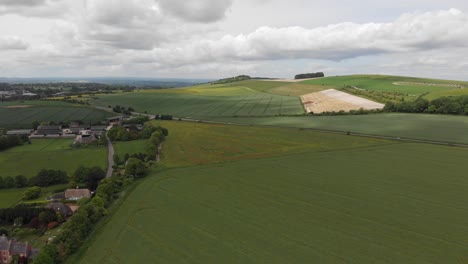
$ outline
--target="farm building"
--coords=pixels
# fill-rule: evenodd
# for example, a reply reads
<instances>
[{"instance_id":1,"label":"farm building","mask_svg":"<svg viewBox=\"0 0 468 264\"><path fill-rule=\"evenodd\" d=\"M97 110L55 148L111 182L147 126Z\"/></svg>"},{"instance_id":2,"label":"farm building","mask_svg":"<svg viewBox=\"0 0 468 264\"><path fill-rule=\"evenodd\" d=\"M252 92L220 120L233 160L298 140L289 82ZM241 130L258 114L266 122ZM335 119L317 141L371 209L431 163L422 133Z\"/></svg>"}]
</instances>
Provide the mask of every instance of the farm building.
<instances>
[{"instance_id":1,"label":"farm building","mask_svg":"<svg viewBox=\"0 0 468 264\"><path fill-rule=\"evenodd\" d=\"M83 198L91 198L91 191L87 189L67 189L65 192L65 199L70 200L79 200Z\"/></svg>"},{"instance_id":2,"label":"farm building","mask_svg":"<svg viewBox=\"0 0 468 264\"><path fill-rule=\"evenodd\" d=\"M67 217L68 217L74 214L73 213L72 209L68 206L62 203L56 202L53 203L49 203L49 204L45 206L45 208L54 210L56 213L60 213L62 216Z\"/></svg>"},{"instance_id":3,"label":"farm building","mask_svg":"<svg viewBox=\"0 0 468 264\"><path fill-rule=\"evenodd\" d=\"M103 135L105 132L107 128L106 126L91 126L90 130L92 134L93 134L99 137Z\"/></svg>"},{"instance_id":4,"label":"farm building","mask_svg":"<svg viewBox=\"0 0 468 264\"><path fill-rule=\"evenodd\" d=\"M17 136L25 135L29 135L31 134L33 130L29 129L21 129L19 130L13 130L7 131L6 135L19 135Z\"/></svg>"},{"instance_id":5,"label":"farm building","mask_svg":"<svg viewBox=\"0 0 468 264\"><path fill-rule=\"evenodd\" d=\"M60 126L39 126L37 129L36 134L39 135L61 135L62 133L62 127Z\"/></svg>"},{"instance_id":6,"label":"farm building","mask_svg":"<svg viewBox=\"0 0 468 264\"><path fill-rule=\"evenodd\" d=\"M107 123L110 125L120 125L125 119L125 117L123 116L117 116L115 117L107 118Z\"/></svg>"},{"instance_id":7,"label":"farm building","mask_svg":"<svg viewBox=\"0 0 468 264\"><path fill-rule=\"evenodd\" d=\"M0 264L6 264L11 262L11 258L16 255L20 256L20 261L21 263L25 263L27 259L31 257L31 246L26 242L27 243L22 243L17 241L13 239L9 239L5 235L1 235L3 236L0 236Z\"/></svg>"},{"instance_id":8,"label":"farm building","mask_svg":"<svg viewBox=\"0 0 468 264\"><path fill-rule=\"evenodd\" d=\"M70 127L62 130L66 134L78 134L82 131L85 130L89 130L90 128L90 126L88 125L70 125Z\"/></svg>"},{"instance_id":9,"label":"farm building","mask_svg":"<svg viewBox=\"0 0 468 264\"><path fill-rule=\"evenodd\" d=\"M75 138L75 143L84 144L89 144L94 142L98 140L97 136L96 135L92 133L87 133L90 131L86 131L82 134L77 135L76 140Z\"/></svg>"}]
</instances>

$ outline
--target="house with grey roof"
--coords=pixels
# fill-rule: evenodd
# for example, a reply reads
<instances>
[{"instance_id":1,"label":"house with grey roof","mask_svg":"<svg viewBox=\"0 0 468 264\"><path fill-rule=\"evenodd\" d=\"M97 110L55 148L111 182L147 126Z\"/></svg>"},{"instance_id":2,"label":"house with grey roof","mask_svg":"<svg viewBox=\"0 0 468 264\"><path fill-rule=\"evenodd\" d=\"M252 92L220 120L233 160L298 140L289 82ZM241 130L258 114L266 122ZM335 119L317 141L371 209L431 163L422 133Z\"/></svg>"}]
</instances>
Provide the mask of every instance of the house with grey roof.
<instances>
[{"instance_id":1,"label":"house with grey roof","mask_svg":"<svg viewBox=\"0 0 468 264\"><path fill-rule=\"evenodd\" d=\"M36 134L39 135L60 135L64 132L62 132L62 127L60 126L39 126L36 131Z\"/></svg>"},{"instance_id":2,"label":"house with grey roof","mask_svg":"<svg viewBox=\"0 0 468 264\"><path fill-rule=\"evenodd\" d=\"M31 257L31 252L32 248L28 242L25 243L19 242L14 239L9 239L5 235L1 235L3 236L0 236L0 264L6 264L10 263L13 256L18 255L22 263L24 263L27 259Z\"/></svg>"},{"instance_id":3,"label":"house with grey roof","mask_svg":"<svg viewBox=\"0 0 468 264\"><path fill-rule=\"evenodd\" d=\"M67 217L74 215L72 209L68 206L62 203L56 202L53 203L50 203L45 206L45 208L54 210L56 213L60 213L62 216Z\"/></svg>"}]
</instances>

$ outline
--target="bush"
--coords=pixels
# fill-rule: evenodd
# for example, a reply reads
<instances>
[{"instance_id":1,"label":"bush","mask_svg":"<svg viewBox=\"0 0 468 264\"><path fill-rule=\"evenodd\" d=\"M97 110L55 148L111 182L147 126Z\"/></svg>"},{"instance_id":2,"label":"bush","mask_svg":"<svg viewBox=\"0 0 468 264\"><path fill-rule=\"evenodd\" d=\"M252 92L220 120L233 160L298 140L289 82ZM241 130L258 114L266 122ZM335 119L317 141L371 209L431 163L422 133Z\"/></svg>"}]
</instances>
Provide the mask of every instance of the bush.
<instances>
[{"instance_id":1,"label":"bush","mask_svg":"<svg viewBox=\"0 0 468 264\"><path fill-rule=\"evenodd\" d=\"M40 187L36 186L34 187L28 188L23 194L23 199L26 200L30 200L39 198L40 195L42 190Z\"/></svg>"}]
</instances>

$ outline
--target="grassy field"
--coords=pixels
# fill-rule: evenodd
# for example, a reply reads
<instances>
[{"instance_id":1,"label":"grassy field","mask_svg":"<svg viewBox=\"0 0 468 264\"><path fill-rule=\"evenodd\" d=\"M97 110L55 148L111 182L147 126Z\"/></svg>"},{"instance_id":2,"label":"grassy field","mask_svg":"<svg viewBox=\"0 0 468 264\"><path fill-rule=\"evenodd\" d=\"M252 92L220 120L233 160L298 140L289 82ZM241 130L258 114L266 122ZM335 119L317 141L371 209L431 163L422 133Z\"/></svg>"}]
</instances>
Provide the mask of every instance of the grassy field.
<instances>
[{"instance_id":1,"label":"grassy field","mask_svg":"<svg viewBox=\"0 0 468 264\"><path fill-rule=\"evenodd\" d=\"M468 178L463 176L467 170L468 149L334 135L305 131L273 128L253 129L251 133L241 127L229 127L201 124L179 124L175 122L173 127L168 123L164 125L173 131L164 146L164 161L175 166L189 165L180 162L183 158L173 156L188 151L203 158L215 149L229 149L234 146L241 155L238 159L226 159L229 155L212 155L208 164L167 170L146 179L137 186L85 253L80 263L370 263L462 263L468 260L468 252L465 245L468 238L468 215L466 189ZM289 146L272 157L259 156L254 159L247 153L264 153L274 146ZM194 136L210 131L217 146L207 146L209 137L190 139L187 135L192 126ZM245 144L234 141L235 137L241 137ZM261 142L253 146L254 138Z\"/></svg>"},{"instance_id":2,"label":"grassy field","mask_svg":"<svg viewBox=\"0 0 468 264\"><path fill-rule=\"evenodd\" d=\"M48 122L52 121L57 122L63 122L75 120L81 120L86 123L93 123L101 121L108 117L114 116L113 114L105 111L97 110L93 108L60 102L32 101L26 101L22 103L16 102L4 103L0 103L0 128L31 128L34 121L44 122Z\"/></svg>"},{"instance_id":3,"label":"grassy field","mask_svg":"<svg viewBox=\"0 0 468 264\"><path fill-rule=\"evenodd\" d=\"M20 189L1 189L0 192L0 208L7 208L15 205L21 201L24 191L28 188L22 188ZM45 188L42 188L41 198L36 200L36 201L40 201L40 200L44 201L45 198L57 192L57 190L61 190L66 189L66 185L56 185L58 186L53 186Z\"/></svg>"},{"instance_id":4,"label":"grassy field","mask_svg":"<svg viewBox=\"0 0 468 264\"><path fill-rule=\"evenodd\" d=\"M304 114L304 109L298 97L283 96L265 93L253 92L249 95L235 96L220 96L219 94L215 96L197 95L179 91L182 89L172 89L176 93L168 93L171 91L144 91L121 94L101 96L90 103L105 107L109 105L131 106L138 112L146 112L156 114L168 114L179 117L199 117L222 116L262 116L291 115Z\"/></svg>"},{"instance_id":5,"label":"grassy field","mask_svg":"<svg viewBox=\"0 0 468 264\"><path fill-rule=\"evenodd\" d=\"M299 117L276 117L254 118L242 117L244 118L209 118L209 120L220 122L269 126L273 126L297 128L306 128L354 132L368 134L429 140L468 144L468 117L464 116L437 115L419 114L406 114L390 113L388 114L380 114L345 116L329 116Z\"/></svg>"},{"instance_id":6,"label":"grassy field","mask_svg":"<svg viewBox=\"0 0 468 264\"><path fill-rule=\"evenodd\" d=\"M352 75L348 76L341 76L322 78L314 80L310 80L302 82L303 84L324 85L340 88L346 85L359 87L359 88L368 90L385 91L398 92L410 94L421 94L429 92L450 90L457 88L448 86L446 85L460 85L468 87L468 82L441 80L427 79L395 76L377 75ZM439 85L429 85L427 84L441 84ZM398 86L394 83L400 84Z\"/></svg>"},{"instance_id":7,"label":"grassy field","mask_svg":"<svg viewBox=\"0 0 468 264\"><path fill-rule=\"evenodd\" d=\"M148 140L137 140L133 141L122 142L122 141L117 142L113 142L114 147L115 151L115 154L122 158L128 153L130 155L138 153L145 153L145 148L147 144Z\"/></svg>"},{"instance_id":8,"label":"grassy field","mask_svg":"<svg viewBox=\"0 0 468 264\"><path fill-rule=\"evenodd\" d=\"M28 177L34 176L42 169L58 169L67 171L69 174L74 172L75 169L81 165L88 166L98 166L104 169L107 167L107 151L106 147L75 148L71 148L72 139L34 139L31 145L27 144L0 152L0 176L9 176L24 175Z\"/></svg>"}]
</instances>

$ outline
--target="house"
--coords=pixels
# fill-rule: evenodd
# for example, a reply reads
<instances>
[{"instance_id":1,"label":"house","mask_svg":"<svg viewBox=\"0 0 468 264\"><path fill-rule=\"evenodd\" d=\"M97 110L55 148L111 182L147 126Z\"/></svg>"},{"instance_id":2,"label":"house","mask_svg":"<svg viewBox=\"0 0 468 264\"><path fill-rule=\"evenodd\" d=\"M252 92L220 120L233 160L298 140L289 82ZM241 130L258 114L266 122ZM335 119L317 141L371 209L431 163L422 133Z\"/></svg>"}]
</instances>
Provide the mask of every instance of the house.
<instances>
[{"instance_id":1,"label":"house","mask_svg":"<svg viewBox=\"0 0 468 264\"><path fill-rule=\"evenodd\" d=\"M68 200L79 200L83 198L91 198L91 191L87 189L67 189L65 192L65 199Z\"/></svg>"},{"instance_id":2,"label":"house","mask_svg":"<svg viewBox=\"0 0 468 264\"><path fill-rule=\"evenodd\" d=\"M16 255L20 256L20 262L23 263L29 258L31 257L31 246L26 242L27 243L22 243L17 241L13 239L9 239L5 235L1 235L3 236L0 236L0 264L5 264L10 263L12 257Z\"/></svg>"},{"instance_id":3,"label":"house","mask_svg":"<svg viewBox=\"0 0 468 264\"><path fill-rule=\"evenodd\" d=\"M49 197L48 196L46 200L50 201L65 200L65 196L64 192L59 192L61 193L56 193Z\"/></svg>"},{"instance_id":4,"label":"house","mask_svg":"<svg viewBox=\"0 0 468 264\"><path fill-rule=\"evenodd\" d=\"M62 216L67 217L73 215L73 210L68 206L62 203L56 202L52 203L49 203L49 204L45 206L45 208L54 210L56 213L60 213Z\"/></svg>"},{"instance_id":5,"label":"house","mask_svg":"<svg viewBox=\"0 0 468 264\"><path fill-rule=\"evenodd\" d=\"M142 124L127 124L129 125L124 125L124 129L125 127L128 131L132 130L137 131L142 131L144 129L144 125Z\"/></svg>"},{"instance_id":6,"label":"house","mask_svg":"<svg viewBox=\"0 0 468 264\"><path fill-rule=\"evenodd\" d=\"M39 126L36 131L36 134L39 135L61 135L62 133L62 127L60 126Z\"/></svg>"},{"instance_id":7,"label":"house","mask_svg":"<svg viewBox=\"0 0 468 264\"><path fill-rule=\"evenodd\" d=\"M28 129L19 129L17 130L13 130L7 131L6 135L15 135L20 136L25 135L29 136L32 132L34 130Z\"/></svg>"}]
</instances>

